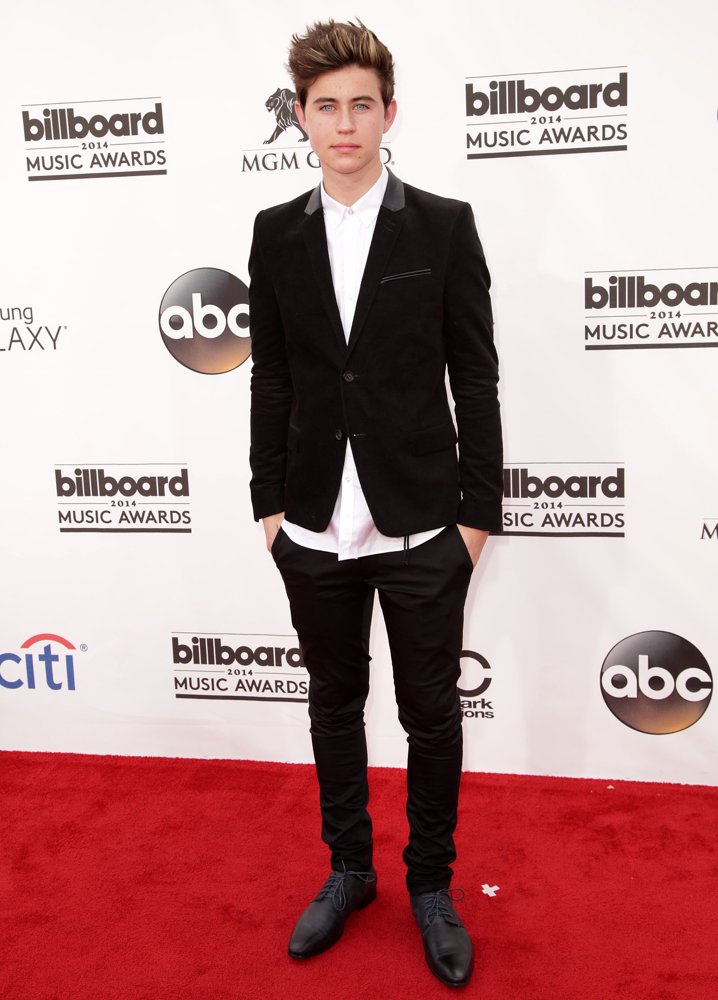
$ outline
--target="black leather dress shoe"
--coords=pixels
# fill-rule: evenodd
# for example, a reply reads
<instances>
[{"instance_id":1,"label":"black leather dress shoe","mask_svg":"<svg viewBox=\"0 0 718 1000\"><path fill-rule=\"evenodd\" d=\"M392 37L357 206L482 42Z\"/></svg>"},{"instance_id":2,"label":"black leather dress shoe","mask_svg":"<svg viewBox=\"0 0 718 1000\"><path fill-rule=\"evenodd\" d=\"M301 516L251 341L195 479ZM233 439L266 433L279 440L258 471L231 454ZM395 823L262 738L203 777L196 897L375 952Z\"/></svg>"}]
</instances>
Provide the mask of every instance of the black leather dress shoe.
<instances>
[{"instance_id":1,"label":"black leather dress shoe","mask_svg":"<svg viewBox=\"0 0 718 1000\"><path fill-rule=\"evenodd\" d=\"M353 912L366 906L376 898L376 873L373 868L367 872L347 871L339 872L333 871L318 894L301 915L290 938L288 952L292 958L305 958L315 955L331 947L342 935L347 917Z\"/></svg>"},{"instance_id":2,"label":"black leather dress shoe","mask_svg":"<svg viewBox=\"0 0 718 1000\"><path fill-rule=\"evenodd\" d=\"M422 935L426 961L433 974L443 983L450 986L462 986L467 984L473 970L473 950L470 938L453 906L451 893L462 893L452 897L458 900L463 898L463 891L443 889L435 892L428 892L410 897L411 907Z\"/></svg>"}]
</instances>

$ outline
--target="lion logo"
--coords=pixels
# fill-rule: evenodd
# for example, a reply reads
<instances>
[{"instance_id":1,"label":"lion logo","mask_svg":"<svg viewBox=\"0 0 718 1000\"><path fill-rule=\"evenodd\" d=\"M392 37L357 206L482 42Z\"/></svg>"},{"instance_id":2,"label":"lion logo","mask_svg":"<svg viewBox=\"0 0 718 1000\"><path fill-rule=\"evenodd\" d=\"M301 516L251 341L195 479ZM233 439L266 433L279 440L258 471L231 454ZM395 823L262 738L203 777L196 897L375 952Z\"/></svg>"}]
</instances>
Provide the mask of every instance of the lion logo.
<instances>
[{"instance_id":1,"label":"lion logo","mask_svg":"<svg viewBox=\"0 0 718 1000\"><path fill-rule=\"evenodd\" d=\"M276 119L276 127L270 137L263 144L270 144L277 140L282 133L294 125L302 134L301 142L308 141L308 135L300 124L295 111L294 104L296 100L296 94L288 88L279 88L266 100L265 105L268 111L274 111Z\"/></svg>"}]
</instances>

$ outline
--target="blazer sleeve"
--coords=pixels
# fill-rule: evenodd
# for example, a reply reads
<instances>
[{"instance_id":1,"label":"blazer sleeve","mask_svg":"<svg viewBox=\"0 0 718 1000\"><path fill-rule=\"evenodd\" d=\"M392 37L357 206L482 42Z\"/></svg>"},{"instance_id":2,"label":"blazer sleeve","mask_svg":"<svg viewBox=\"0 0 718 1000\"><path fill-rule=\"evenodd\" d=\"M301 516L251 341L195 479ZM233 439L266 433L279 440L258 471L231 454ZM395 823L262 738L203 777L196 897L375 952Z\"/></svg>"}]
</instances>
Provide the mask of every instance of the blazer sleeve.
<instances>
[{"instance_id":1,"label":"blazer sleeve","mask_svg":"<svg viewBox=\"0 0 718 1000\"><path fill-rule=\"evenodd\" d=\"M293 393L286 351L285 336L275 290L267 268L260 235L262 212L256 217L249 263L249 306L253 364L250 384L251 396L250 437L251 497L255 520L284 511L288 429Z\"/></svg>"},{"instance_id":2,"label":"blazer sleeve","mask_svg":"<svg viewBox=\"0 0 718 1000\"><path fill-rule=\"evenodd\" d=\"M458 215L453 231L445 284L444 330L449 378L454 401L458 435L461 498L457 520L461 524L498 533L502 531L503 460L502 437L497 387L498 381L498 360L493 338L493 319L489 292L490 278L470 205L464 204Z\"/></svg>"}]
</instances>

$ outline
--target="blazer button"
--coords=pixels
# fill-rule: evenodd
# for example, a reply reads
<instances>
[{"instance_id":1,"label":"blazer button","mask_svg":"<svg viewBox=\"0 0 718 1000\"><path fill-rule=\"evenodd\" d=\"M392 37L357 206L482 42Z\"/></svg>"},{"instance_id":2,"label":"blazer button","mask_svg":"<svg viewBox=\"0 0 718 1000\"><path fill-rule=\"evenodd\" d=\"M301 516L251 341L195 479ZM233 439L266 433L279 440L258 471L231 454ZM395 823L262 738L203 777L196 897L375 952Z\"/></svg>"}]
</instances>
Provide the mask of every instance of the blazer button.
<instances>
[{"instance_id":1,"label":"blazer button","mask_svg":"<svg viewBox=\"0 0 718 1000\"><path fill-rule=\"evenodd\" d=\"M335 432L335 437L337 441L341 441L343 436L343 433L341 429L337 429Z\"/></svg>"},{"instance_id":2,"label":"blazer button","mask_svg":"<svg viewBox=\"0 0 718 1000\"><path fill-rule=\"evenodd\" d=\"M355 377L352 371L345 371L342 376L345 382L349 382L348 383L353 381Z\"/></svg>"}]
</instances>

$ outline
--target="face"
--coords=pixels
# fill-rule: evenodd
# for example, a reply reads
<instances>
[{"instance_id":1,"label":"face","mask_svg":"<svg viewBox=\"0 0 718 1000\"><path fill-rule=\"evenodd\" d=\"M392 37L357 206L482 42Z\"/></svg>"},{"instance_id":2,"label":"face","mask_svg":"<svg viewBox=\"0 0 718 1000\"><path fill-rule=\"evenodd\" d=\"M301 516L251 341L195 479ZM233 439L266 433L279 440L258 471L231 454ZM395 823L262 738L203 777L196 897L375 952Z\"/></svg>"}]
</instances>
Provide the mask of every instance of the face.
<instances>
[{"instance_id":1,"label":"face","mask_svg":"<svg viewBox=\"0 0 718 1000\"><path fill-rule=\"evenodd\" d=\"M311 144L321 163L325 179L350 175L358 182L365 178L370 179L379 169L379 149L384 133L388 131L396 116L396 102L392 100L388 108L384 108L377 73L372 69L356 66L349 66L322 74L309 88L304 109L297 103L296 109L299 119L309 136Z\"/></svg>"}]
</instances>

